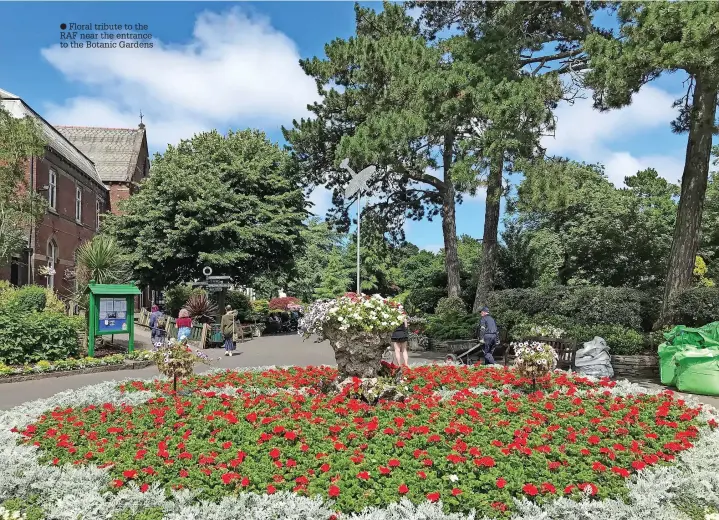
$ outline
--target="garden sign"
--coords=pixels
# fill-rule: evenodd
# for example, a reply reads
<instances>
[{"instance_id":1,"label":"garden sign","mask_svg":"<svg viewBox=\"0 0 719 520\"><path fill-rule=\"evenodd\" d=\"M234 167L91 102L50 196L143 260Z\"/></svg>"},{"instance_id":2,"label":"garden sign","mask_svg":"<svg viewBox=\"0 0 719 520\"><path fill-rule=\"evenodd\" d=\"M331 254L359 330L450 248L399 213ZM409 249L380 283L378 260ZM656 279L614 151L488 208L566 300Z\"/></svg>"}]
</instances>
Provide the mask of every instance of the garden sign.
<instances>
[{"instance_id":1,"label":"garden sign","mask_svg":"<svg viewBox=\"0 0 719 520\"><path fill-rule=\"evenodd\" d=\"M90 296L89 302L88 345L88 356L93 358L96 337L103 335L128 334L128 352L134 352L134 297L142 292L133 284L97 284L90 280L87 290Z\"/></svg>"}]
</instances>

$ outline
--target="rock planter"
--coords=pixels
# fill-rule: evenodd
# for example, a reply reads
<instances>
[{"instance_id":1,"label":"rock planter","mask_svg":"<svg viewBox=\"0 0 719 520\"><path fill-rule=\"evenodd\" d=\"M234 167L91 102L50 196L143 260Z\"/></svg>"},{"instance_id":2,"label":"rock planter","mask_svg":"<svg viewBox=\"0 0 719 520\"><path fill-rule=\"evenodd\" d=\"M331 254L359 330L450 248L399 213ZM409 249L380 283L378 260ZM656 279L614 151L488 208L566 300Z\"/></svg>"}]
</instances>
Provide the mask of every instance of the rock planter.
<instances>
[{"instance_id":1,"label":"rock planter","mask_svg":"<svg viewBox=\"0 0 719 520\"><path fill-rule=\"evenodd\" d=\"M327 332L326 337L334 350L340 376L340 381L349 377L368 378L376 378L381 368L382 356L390 342L391 333L355 333L349 334L339 331Z\"/></svg>"}]
</instances>

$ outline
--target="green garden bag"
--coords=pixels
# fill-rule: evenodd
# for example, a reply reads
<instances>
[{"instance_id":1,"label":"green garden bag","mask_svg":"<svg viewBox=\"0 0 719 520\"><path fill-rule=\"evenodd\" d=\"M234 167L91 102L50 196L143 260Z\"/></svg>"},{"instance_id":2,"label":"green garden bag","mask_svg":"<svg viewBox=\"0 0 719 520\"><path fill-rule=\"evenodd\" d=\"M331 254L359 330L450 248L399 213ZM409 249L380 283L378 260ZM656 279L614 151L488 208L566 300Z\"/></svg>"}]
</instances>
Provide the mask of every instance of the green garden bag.
<instances>
[{"instance_id":1,"label":"green garden bag","mask_svg":"<svg viewBox=\"0 0 719 520\"><path fill-rule=\"evenodd\" d=\"M677 390L694 394L715 396L719 395L719 350L709 348L699 349L689 347L675 355L674 359L676 367L675 382Z\"/></svg>"},{"instance_id":2,"label":"green garden bag","mask_svg":"<svg viewBox=\"0 0 719 520\"><path fill-rule=\"evenodd\" d=\"M697 349L702 349L719 350L719 322L714 322L699 328L686 327L682 325L674 327L672 330L664 334L666 341L658 346L658 352L660 363L660 376L662 384L670 386L676 385L677 370L676 361L676 355L690 348Z\"/></svg>"}]
</instances>

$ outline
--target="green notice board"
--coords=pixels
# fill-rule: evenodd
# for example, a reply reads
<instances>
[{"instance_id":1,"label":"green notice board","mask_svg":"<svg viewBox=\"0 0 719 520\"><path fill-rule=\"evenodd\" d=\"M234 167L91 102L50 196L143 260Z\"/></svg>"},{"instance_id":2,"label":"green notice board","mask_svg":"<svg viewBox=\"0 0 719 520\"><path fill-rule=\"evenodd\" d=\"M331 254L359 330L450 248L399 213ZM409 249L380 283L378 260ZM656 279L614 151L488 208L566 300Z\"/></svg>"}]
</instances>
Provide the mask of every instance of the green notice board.
<instances>
[{"instance_id":1,"label":"green notice board","mask_svg":"<svg viewBox=\"0 0 719 520\"><path fill-rule=\"evenodd\" d=\"M133 284L97 284L91 280L87 290L89 294L88 331L88 356L93 357L96 337L102 335L128 334L128 352L133 352L134 348L134 296L141 294L139 289Z\"/></svg>"}]
</instances>

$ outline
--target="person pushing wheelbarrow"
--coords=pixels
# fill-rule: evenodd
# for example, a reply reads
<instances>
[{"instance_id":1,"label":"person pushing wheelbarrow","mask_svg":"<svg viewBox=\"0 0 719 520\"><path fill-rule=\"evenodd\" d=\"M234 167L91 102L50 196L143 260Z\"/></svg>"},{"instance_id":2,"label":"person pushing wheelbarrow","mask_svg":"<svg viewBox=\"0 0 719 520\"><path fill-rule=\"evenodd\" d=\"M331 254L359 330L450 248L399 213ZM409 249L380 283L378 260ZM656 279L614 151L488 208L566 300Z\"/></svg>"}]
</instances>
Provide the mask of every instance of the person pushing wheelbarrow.
<instances>
[{"instance_id":1,"label":"person pushing wheelbarrow","mask_svg":"<svg viewBox=\"0 0 719 520\"><path fill-rule=\"evenodd\" d=\"M496 364L493 355L493 353L497 345L498 328L494 319L490 314L489 308L485 306L481 310L481 318L479 326L478 339L483 340L483 349L485 361L486 364Z\"/></svg>"}]
</instances>

